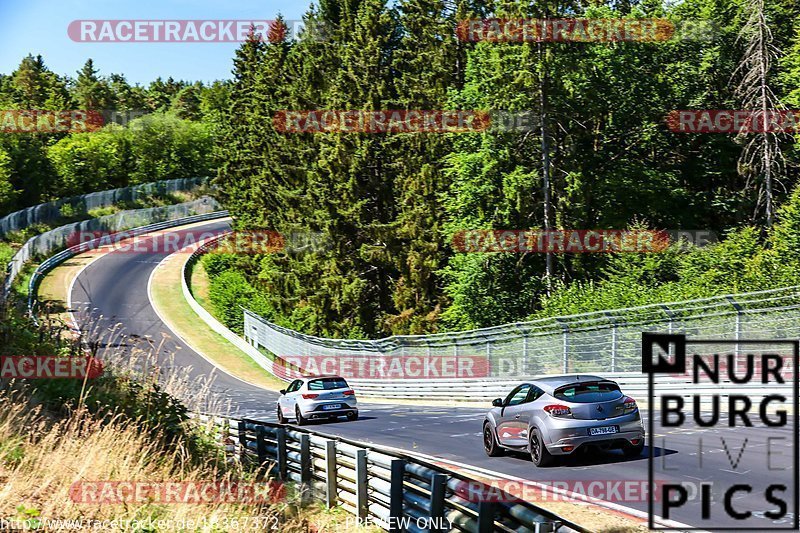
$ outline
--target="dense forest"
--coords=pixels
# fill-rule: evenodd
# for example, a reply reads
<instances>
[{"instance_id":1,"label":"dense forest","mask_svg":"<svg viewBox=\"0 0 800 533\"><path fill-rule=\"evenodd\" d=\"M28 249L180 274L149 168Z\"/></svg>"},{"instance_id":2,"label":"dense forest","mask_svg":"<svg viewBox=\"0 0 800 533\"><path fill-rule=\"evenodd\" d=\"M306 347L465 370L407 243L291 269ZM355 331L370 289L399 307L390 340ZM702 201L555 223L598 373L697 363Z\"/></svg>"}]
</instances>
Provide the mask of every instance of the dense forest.
<instances>
[{"instance_id":1,"label":"dense forest","mask_svg":"<svg viewBox=\"0 0 800 533\"><path fill-rule=\"evenodd\" d=\"M281 324L317 335L351 337L411 334L494 325L537 316L701 296L796 282L785 255L776 261L775 240L794 224L800 198L787 203L797 179L798 155L791 135L674 134L664 122L670 111L686 109L752 109L748 96L754 60L764 59L767 69L761 78L777 106L800 106L800 4L781 0L685 0L665 6L660 2L554 2L406 0L322 0L305 15L307 24L326 28L325 39L313 36L289 40L277 23L265 39L252 38L236 52L230 111L218 132L221 158L217 181L240 228L325 232L332 245L312 253L207 259L214 280L212 296L219 310L245 305ZM675 245L662 254L556 254L549 272L545 253L456 253L451 237L461 229L632 228L707 229L724 236L722 244L702 249ZM284 133L274 128L273 117L283 110L499 110L536 112L542 126L537 132L431 133ZM491 17L665 18L675 23L702 21L713 30L700 37L679 37L657 42L468 42L456 36L459 21ZM765 169L751 153L767 142L775 159ZM753 43L762 43L769 57L752 58Z\"/></svg>"},{"instance_id":2,"label":"dense forest","mask_svg":"<svg viewBox=\"0 0 800 533\"><path fill-rule=\"evenodd\" d=\"M22 59L17 69L8 75L0 75L0 105L4 119L0 133L0 215L25 207L62 197L164 179L212 175L216 167L212 153L214 132L220 115L227 110L229 90L227 82L216 82L208 86L198 83L157 79L145 87L129 84L121 74L101 75L90 58L74 78L54 73L46 66L43 57L30 55ZM97 131L72 133L43 131L28 133L5 129L8 115L13 127L13 109L35 112L80 110L95 112L105 126Z\"/></svg>"}]
</instances>

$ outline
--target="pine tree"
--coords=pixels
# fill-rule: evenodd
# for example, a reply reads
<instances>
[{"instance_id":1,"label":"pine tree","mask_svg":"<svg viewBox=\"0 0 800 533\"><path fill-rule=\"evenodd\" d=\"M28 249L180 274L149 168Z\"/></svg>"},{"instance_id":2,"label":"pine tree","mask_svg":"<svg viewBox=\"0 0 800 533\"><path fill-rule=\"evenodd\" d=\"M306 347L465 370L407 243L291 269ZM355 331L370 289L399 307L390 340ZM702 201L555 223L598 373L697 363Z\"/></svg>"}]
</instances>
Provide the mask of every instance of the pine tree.
<instances>
[{"instance_id":1,"label":"pine tree","mask_svg":"<svg viewBox=\"0 0 800 533\"><path fill-rule=\"evenodd\" d=\"M105 80L98 76L92 59L88 59L81 70L78 73L74 91L76 100L81 109L92 110L98 110L109 109L113 106L112 94Z\"/></svg>"}]
</instances>

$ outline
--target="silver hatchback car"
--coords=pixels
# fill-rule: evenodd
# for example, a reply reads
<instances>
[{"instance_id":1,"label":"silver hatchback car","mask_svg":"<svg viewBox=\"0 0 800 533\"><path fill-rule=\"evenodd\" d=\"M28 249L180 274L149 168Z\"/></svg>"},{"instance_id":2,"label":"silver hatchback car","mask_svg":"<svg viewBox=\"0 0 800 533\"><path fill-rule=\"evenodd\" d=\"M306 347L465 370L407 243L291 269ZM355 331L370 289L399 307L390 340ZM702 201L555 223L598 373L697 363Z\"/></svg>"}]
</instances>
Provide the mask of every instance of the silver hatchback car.
<instances>
[{"instance_id":1,"label":"silver hatchback car","mask_svg":"<svg viewBox=\"0 0 800 533\"><path fill-rule=\"evenodd\" d=\"M569 455L582 447L597 447L605 449L621 449L627 458L641 455L644 447L644 426L635 400L623 394L617 383L597 376L585 375L569 375L547 377L519 385L504 399L496 399L492 402L493 408L487 413L483 426L483 442L488 456L500 456L505 449L529 452L535 466L547 466L557 456Z\"/></svg>"},{"instance_id":2,"label":"silver hatchback car","mask_svg":"<svg viewBox=\"0 0 800 533\"><path fill-rule=\"evenodd\" d=\"M345 416L352 421L358 418L357 400L354 391L350 388L345 379L339 376L315 376L313 377L303 377L295 380L285 389L280 391L281 395L278 400L277 411L277 416L279 423L286 423L288 418L295 418L298 425L305 425L310 419L333 418Z\"/></svg>"}]
</instances>

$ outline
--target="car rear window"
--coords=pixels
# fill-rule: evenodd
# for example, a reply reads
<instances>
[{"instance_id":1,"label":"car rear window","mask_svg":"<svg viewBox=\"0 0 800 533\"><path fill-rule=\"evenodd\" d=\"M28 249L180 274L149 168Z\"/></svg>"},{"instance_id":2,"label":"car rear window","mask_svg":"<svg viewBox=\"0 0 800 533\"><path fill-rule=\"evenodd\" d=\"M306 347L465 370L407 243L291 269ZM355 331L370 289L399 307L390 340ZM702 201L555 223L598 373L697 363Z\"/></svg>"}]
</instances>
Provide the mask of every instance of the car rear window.
<instances>
[{"instance_id":1,"label":"car rear window","mask_svg":"<svg viewBox=\"0 0 800 533\"><path fill-rule=\"evenodd\" d=\"M308 382L308 390L330 390L344 388L348 388L347 382L342 378L320 378Z\"/></svg>"},{"instance_id":2,"label":"car rear window","mask_svg":"<svg viewBox=\"0 0 800 533\"><path fill-rule=\"evenodd\" d=\"M588 403L614 400L620 398L622 394L617 384L610 382L588 382L586 383L576 383L561 387L554 392L555 398L566 401L578 403Z\"/></svg>"}]
</instances>

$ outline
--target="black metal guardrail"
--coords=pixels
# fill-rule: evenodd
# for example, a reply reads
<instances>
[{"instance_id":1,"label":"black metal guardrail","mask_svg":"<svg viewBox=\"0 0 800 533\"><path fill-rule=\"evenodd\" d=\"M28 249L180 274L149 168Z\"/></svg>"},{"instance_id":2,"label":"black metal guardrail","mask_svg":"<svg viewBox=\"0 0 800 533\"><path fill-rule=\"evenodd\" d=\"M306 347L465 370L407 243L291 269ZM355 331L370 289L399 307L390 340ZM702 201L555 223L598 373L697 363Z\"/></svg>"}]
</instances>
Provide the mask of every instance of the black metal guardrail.
<instances>
[{"instance_id":1,"label":"black metal guardrail","mask_svg":"<svg viewBox=\"0 0 800 533\"><path fill-rule=\"evenodd\" d=\"M413 533L450 531L476 533L503 532L568 533L589 531L532 503L524 501L493 487L491 501L472 501L464 496L469 483L477 481L464 474L454 472L411 455L404 454L375 445L369 445L307 429L248 419L236 419L206 415L196 415L202 420L214 422L223 441L236 443L227 448L244 463L260 469L263 475L285 482L297 482L312 498L322 500L328 508L340 506L353 515L361 523L372 523L392 533L408 532Z\"/></svg>"}]
</instances>

